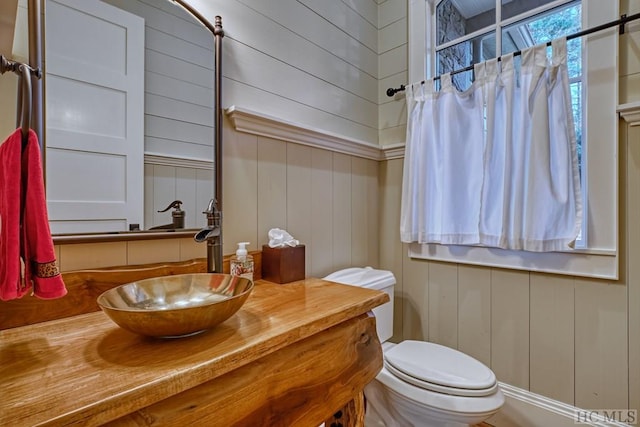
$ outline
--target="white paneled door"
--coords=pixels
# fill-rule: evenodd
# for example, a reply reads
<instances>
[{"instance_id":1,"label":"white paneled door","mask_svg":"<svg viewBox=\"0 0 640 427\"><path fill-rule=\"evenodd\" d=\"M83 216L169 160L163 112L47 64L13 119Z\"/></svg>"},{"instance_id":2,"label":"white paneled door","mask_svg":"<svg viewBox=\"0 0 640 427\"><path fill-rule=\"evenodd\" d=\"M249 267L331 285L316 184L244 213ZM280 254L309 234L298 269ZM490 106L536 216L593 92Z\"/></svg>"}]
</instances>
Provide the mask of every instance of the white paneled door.
<instances>
[{"instance_id":1,"label":"white paneled door","mask_svg":"<svg viewBox=\"0 0 640 427\"><path fill-rule=\"evenodd\" d=\"M144 19L97 0L46 0L46 176L48 207L51 229L55 233L128 230L129 224L143 224L143 143L144 65Z\"/></svg>"}]
</instances>

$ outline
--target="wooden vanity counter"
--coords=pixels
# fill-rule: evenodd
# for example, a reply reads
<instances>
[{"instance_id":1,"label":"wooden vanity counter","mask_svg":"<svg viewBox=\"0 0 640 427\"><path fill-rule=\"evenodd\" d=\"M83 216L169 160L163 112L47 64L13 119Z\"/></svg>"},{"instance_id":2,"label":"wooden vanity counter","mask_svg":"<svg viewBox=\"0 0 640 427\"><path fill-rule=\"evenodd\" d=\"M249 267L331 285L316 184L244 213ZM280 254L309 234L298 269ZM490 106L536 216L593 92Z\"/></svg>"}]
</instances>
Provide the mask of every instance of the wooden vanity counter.
<instances>
[{"instance_id":1,"label":"wooden vanity counter","mask_svg":"<svg viewBox=\"0 0 640 427\"><path fill-rule=\"evenodd\" d=\"M317 426L341 408L361 407L361 392L365 384L373 379L382 366L382 350L375 331L375 319L369 310L388 301L388 296L381 292L333 283L318 279L308 280L282 285L257 280L254 291L240 311L215 329L190 337L175 339L155 339L138 336L119 328L102 311L0 331L0 426L66 425L199 426ZM360 424L346 413L341 420L343 426Z\"/></svg>"}]
</instances>

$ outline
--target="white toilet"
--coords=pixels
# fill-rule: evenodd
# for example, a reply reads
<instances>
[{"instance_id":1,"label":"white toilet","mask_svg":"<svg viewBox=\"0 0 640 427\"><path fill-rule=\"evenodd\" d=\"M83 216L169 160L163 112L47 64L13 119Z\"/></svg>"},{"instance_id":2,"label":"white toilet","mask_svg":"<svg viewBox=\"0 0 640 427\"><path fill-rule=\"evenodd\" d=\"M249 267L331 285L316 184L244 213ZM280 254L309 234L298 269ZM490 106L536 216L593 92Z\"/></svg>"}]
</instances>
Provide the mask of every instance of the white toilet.
<instances>
[{"instance_id":1,"label":"white toilet","mask_svg":"<svg viewBox=\"0 0 640 427\"><path fill-rule=\"evenodd\" d=\"M466 426L480 423L498 411L503 406L505 400L492 371L479 361L461 352L438 344L419 341L404 341L398 344L386 342L392 335L393 321L393 290L396 280L390 271L367 268L348 268L328 275L324 280L385 291L392 301L374 309L378 335L383 348L384 366L375 379L365 387L366 407L365 427L427 427L432 426L443 427Z\"/></svg>"}]
</instances>

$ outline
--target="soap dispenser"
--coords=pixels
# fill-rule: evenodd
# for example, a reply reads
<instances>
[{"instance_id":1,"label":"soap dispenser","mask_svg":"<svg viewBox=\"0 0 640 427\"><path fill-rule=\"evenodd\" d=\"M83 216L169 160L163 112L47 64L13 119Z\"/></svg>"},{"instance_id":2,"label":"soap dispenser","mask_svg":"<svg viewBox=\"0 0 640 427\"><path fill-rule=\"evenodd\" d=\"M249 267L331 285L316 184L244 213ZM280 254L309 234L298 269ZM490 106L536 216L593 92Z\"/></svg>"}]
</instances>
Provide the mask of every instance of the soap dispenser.
<instances>
[{"instance_id":1,"label":"soap dispenser","mask_svg":"<svg viewBox=\"0 0 640 427\"><path fill-rule=\"evenodd\" d=\"M246 247L250 242L240 242L236 251L235 256L232 256L230 260L230 274L236 276L245 277L253 281L254 264L253 257L249 255Z\"/></svg>"}]
</instances>

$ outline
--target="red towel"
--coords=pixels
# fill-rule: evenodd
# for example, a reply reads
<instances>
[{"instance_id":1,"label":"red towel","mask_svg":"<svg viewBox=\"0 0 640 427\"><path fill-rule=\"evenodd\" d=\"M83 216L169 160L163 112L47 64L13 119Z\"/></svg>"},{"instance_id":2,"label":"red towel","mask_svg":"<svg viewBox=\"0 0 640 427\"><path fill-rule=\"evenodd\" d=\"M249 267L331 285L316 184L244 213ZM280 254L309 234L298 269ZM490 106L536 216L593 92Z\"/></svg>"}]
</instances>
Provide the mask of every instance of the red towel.
<instances>
[{"instance_id":1,"label":"red towel","mask_svg":"<svg viewBox=\"0 0 640 427\"><path fill-rule=\"evenodd\" d=\"M9 300L21 297L28 292L25 282L21 280L20 244L20 193L21 187L20 182L21 160L21 130L16 130L0 147L0 299Z\"/></svg>"},{"instance_id":2,"label":"red towel","mask_svg":"<svg viewBox=\"0 0 640 427\"><path fill-rule=\"evenodd\" d=\"M20 298L32 289L35 296L45 299L57 298L65 295L67 291L58 269L49 226L39 145L35 132L30 131L27 145L23 152L21 130L17 129L0 147L0 216L2 223L0 231L0 262L3 270L0 283L0 299L6 300ZM21 269L21 258L24 262Z\"/></svg>"}]
</instances>

